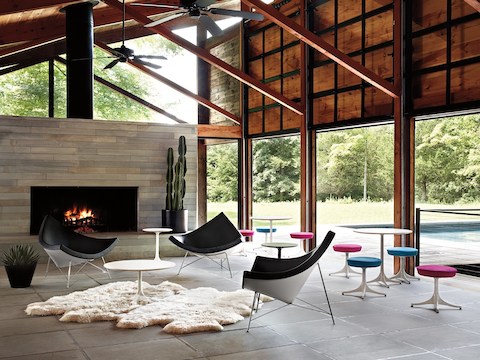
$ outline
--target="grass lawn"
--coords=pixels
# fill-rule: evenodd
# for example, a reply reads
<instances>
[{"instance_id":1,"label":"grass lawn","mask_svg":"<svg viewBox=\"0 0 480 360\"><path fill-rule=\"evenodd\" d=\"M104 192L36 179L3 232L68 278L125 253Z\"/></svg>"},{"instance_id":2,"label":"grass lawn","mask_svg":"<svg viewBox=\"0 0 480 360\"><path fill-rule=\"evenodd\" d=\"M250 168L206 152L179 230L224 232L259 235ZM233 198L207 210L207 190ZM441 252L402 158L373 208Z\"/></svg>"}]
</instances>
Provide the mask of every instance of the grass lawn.
<instances>
[{"instance_id":1,"label":"grass lawn","mask_svg":"<svg viewBox=\"0 0 480 360\"><path fill-rule=\"evenodd\" d=\"M349 203L328 201L330 202L317 203L317 219L318 224L352 225L356 224L393 224L393 202L355 202ZM274 222L277 225L294 225L300 223L300 202L279 202L277 203L253 203L253 214L259 216L292 216L291 220ZM224 212L235 225L237 222L237 202L227 202L225 203L208 203L208 219L212 218L220 212ZM480 209L480 203L474 204L449 205L429 204L417 204L417 207L424 209L468 209ZM255 226L267 226L268 222L255 221ZM458 219L458 215L446 215L453 221Z\"/></svg>"}]
</instances>

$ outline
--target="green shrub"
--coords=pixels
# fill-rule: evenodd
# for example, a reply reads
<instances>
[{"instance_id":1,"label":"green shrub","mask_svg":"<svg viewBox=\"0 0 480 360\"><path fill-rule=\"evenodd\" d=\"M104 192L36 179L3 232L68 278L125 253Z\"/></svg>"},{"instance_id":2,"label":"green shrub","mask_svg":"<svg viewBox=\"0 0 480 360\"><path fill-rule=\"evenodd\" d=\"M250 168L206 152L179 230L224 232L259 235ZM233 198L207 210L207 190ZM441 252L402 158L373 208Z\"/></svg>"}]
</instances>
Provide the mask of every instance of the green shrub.
<instances>
[{"instance_id":1,"label":"green shrub","mask_svg":"<svg viewBox=\"0 0 480 360\"><path fill-rule=\"evenodd\" d=\"M39 258L39 254L34 250L32 246L24 244L17 244L4 251L1 258L2 263L6 266L19 265L31 265L37 263Z\"/></svg>"}]
</instances>

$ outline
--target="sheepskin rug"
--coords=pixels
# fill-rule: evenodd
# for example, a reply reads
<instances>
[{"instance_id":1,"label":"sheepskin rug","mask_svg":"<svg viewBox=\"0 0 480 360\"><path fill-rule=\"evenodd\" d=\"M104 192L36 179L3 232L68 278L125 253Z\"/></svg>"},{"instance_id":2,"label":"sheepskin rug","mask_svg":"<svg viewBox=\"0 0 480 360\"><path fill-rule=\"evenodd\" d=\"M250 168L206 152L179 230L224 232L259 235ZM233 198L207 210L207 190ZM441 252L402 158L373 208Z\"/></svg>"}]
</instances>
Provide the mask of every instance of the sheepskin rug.
<instances>
[{"instance_id":1,"label":"sheepskin rug","mask_svg":"<svg viewBox=\"0 0 480 360\"><path fill-rule=\"evenodd\" d=\"M187 289L180 285L171 282L165 281L158 285L152 285L142 282L145 297L137 298L137 283L129 281L111 283L61 296L55 296L44 302L37 302L29 304L25 311L29 315L62 315L59 321L86 323L97 321L116 321L116 326L120 328L142 328L153 325L163 326L163 331L167 333L178 334L206 331L221 331L224 325L235 323L250 315L253 298L253 292L241 289L232 292L222 291L208 287L203 287L192 289ZM272 298L262 297L261 301L270 301Z\"/></svg>"}]
</instances>

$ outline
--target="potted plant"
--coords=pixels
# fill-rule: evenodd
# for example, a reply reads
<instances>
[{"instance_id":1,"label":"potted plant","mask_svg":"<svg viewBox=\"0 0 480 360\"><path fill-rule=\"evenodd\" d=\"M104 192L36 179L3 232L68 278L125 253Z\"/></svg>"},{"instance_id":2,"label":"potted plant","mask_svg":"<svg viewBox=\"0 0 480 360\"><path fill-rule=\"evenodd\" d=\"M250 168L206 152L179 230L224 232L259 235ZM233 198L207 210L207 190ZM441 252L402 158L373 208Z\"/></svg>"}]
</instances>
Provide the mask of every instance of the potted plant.
<instances>
[{"instance_id":1,"label":"potted plant","mask_svg":"<svg viewBox=\"0 0 480 360\"><path fill-rule=\"evenodd\" d=\"M5 267L11 288L21 288L30 286L37 263L40 255L35 251L31 245L21 244L17 244L4 251L1 260Z\"/></svg>"},{"instance_id":2,"label":"potted plant","mask_svg":"<svg viewBox=\"0 0 480 360\"><path fill-rule=\"evenodd\" d=\"M162 212L162 223L164 227L172 228L173 232L186 232L188 229L188 210L184 209L183 202L186 190L185 176L187 169L186 157L185 156L187 149L186 144L186 140L184 136L180 136L178 148L178 159L174 166L174 159L173 148L168 148L167 153L167 165L166 188L166 203L165 208Z\"/></svg>"}]
</instances>

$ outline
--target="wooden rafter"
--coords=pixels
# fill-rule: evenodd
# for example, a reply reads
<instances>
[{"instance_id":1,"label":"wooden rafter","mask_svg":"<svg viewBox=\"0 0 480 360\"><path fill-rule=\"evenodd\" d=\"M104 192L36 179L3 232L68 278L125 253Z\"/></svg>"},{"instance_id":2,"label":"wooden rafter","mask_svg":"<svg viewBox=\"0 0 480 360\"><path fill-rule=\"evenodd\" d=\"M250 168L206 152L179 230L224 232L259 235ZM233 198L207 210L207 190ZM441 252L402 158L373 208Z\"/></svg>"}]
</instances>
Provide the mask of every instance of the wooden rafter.
<instances>
[{"instance_id":1,"label":"wooden rafter","mask_svg":"<svg viewBox=\"0 0 480 360\"><path fill-rule=\"evenodd\" d=\"M231 139L241 139L241 127L239 126L209 125L211 124L198 124L197 129L198 137L203 138Z\"/></svg>"},{"instance_id":2,"label":"wooden rafter","mask_svg":"<svg viewBox=\"0 0 480 360\"><path fill-rule=\"evenodd\" d=\"M46 16L31 17L22 21L7 21L4 23L0 23L1 30L0 34L0 44L11 44L29 41L35 41L43 39L58 39L65 36L65 15L61 13L57 10L54 15ZM116 23L119 24L122 20L122 13L111 7L99 4L94 9L94 24L95 28L99 28L103 26L108 26ZM167 10L159 10L155 8L146 8L141 11L146 16L155 15ZM67 5L72 2L59 1L62 4ZM116 1L121 8L121 2ZM132 19L127 15L126 20ZM1 0L0 4L2 4L4 0ZM30 1L32 4L36 1ZM5 15L8 17L14 15Z\"/></svg>"},{"instance_id":3,"label":"wooden rafter","mask_svg":"<svg viewBox=\"0 0 480 360\"><path fill-rule=\"evenodd\" d=\"M0 3L0 15L4 15L8 14L21 12L30 11L47 7L60 6L58 5L65 6L71 3L75 3L80 1L64 0L37 0L33 1L29 0L2 0Z\"/></svg>"},{"instance_id":4,"label":"wooden rafter","mask_svg":"<svg viewBox=\"0 0 480 360\"><path fill-rule=\"evenodd\" d=\"M264 84L260 81L247 74L214 56L206 50L195 45L175 34L170 30L162 25L151 28L152 31L164 37L173 42L197 56L211 65L216 67L245 84L258 91L284 106L300 115L304 113L303 104L297 103L291 100ZM131 17L140 23L145 25L151 22L149 18L132 7L128 5L126 7L126 13ZM116 0L103 0L103 2L122 11L122 4Z\"/></svg>"},{"instance_id":5,"label":"wooden rafter","mask_svg":"<svg viewBox=\"0 0 480 360\"><path fill-rule=\"evenodd\" d=\"M186 96L191 98L205 106L220 113L227 118L237 124L240 124L240 119L235 115L216 105L210 101L188 90L168 79L157 73L149 68L144 66L129 59L128 62L130 65L134 67L148 75L160 81L166 85ZM107 45L99 41L95 41L95 45L108 52L113 54L113 50Z\"/></svg>"},{"instance_id":6,"label":"wooden rafter","mask_svg":"<svg viewBox=\"0 0 480 360\"><path fill-rule=\"evenodd\" d=\"M476 10L479 12L480 12L480 1L476 0L464 0L465 2L471 6Z\"/></svg>"},{"instance_id":7,"label":"wooden rafter","mask_svg":"<svg viewBox=\"0 0 480 360\"><path fill-rule=\"evenodd\" d=\"M397 98L401 91L398 85L395 86L359 63L353 60L347 55L337 49L304 27L298 24L271 6L268 5L259 0L241 0L245 3L253 7L258 11L265 15L269 19L299 39L348 70L392 97Z\"/></svg>"}]
</instances>

